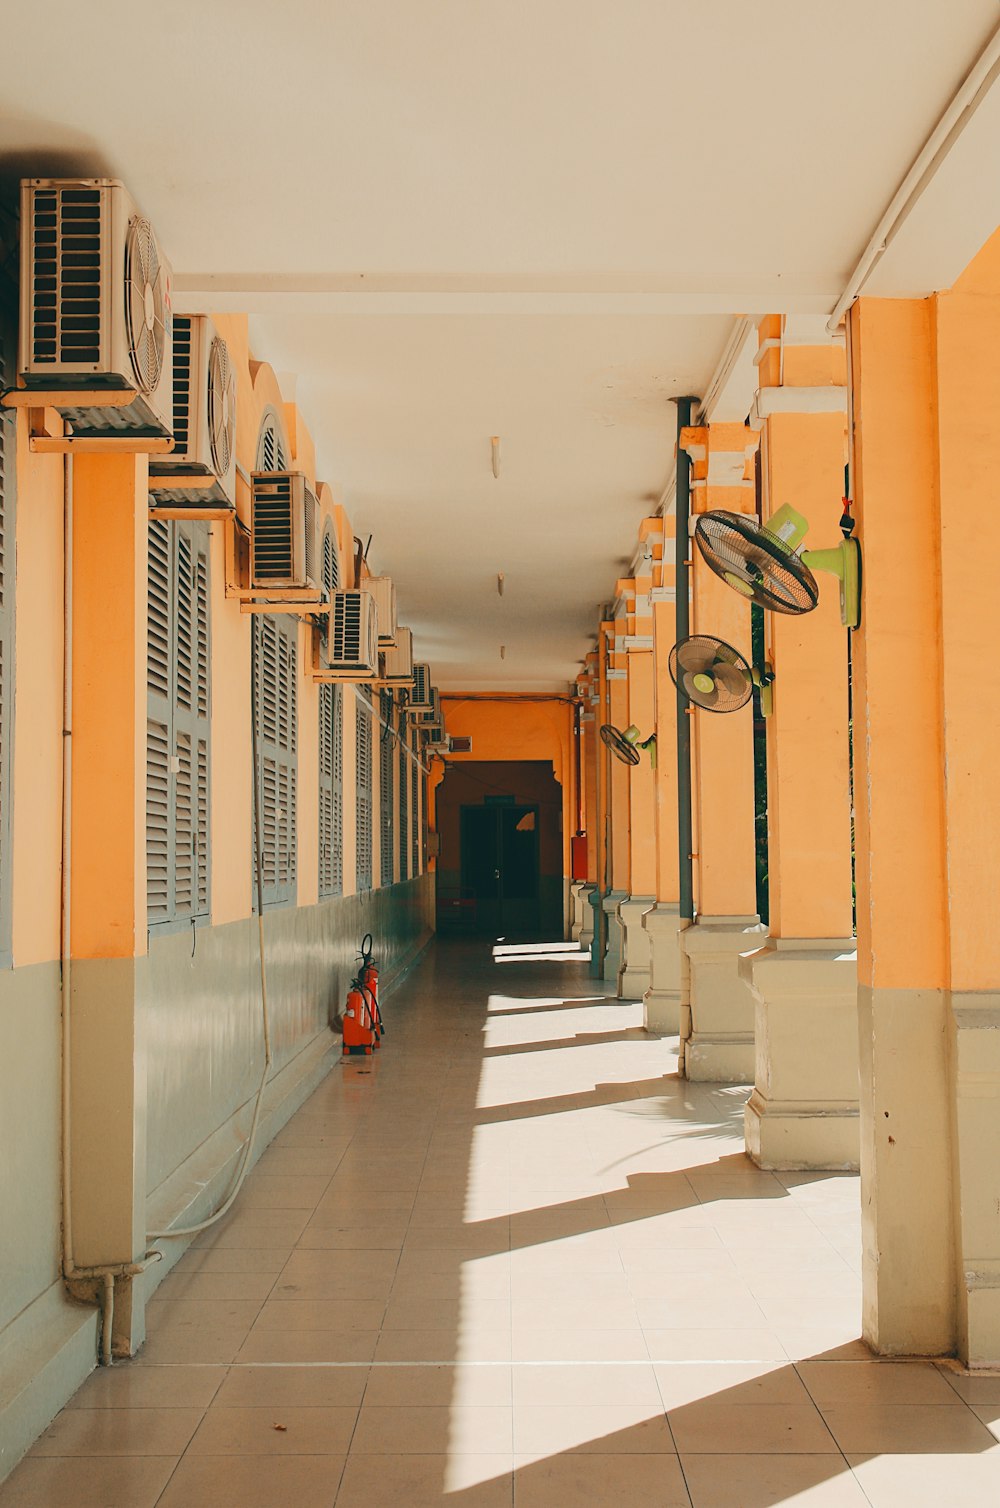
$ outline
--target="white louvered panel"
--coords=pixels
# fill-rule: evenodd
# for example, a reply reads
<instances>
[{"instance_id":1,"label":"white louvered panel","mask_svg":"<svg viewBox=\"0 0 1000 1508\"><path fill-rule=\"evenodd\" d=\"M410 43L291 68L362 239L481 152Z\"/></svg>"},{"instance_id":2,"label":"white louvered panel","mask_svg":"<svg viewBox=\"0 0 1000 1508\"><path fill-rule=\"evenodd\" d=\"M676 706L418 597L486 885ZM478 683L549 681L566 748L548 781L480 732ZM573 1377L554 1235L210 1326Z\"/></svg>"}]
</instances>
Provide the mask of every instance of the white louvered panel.
<instances>
[{"instance_id":1,"label":"white louvered panel","mask_svg":"<svg viewBox=\"0 0 1000 1508\"><path fill-rule=\"evenodd\" d=\"M206 551L198 550L195 564L195 623L196 645L196 709L199 719L207 719L209 715L209 696L210 674L209 651L209 605L208 560Z\"/></svg>"},{"instance_id":2,"label":"white louvered panel","mask_svg":"<svg viewBox=\"0 0 1000 1508\"><path fill-rule=\"evenodd\" d=\"M188 916L194 913L194 801L191 738L184 732L176 736L175 751L178 767L174 780L174 816L175 838L174 879L174 910L176 915Z\"/></svg>"},{"instance_id":3,"label":"white louvered panel","mask_svg":"<svg viewBox=\"0 0 1000 1508\"><path fill-rule=\"evenodd\" d=\"M264 887L274 887L277 883L279 784L278 766L274 758L264 758L262 769L262 810L261 814L263 877Z\"/></svg>"},{"instance_id":4,"label":"white louvered panel","mask_svg":"<svg viewBox=\"0 0 1000 1508\"><path fill-rule=\"evenodd\" d=\"M380 879L383 886L393 883L393 785L392 752L393 743L388 726L383 726L379 729L380 813ZM385 724L391 725L393 698L383 693L381 699L382 716Z\"/></svg>"},{"instance_id":5,"label":"white louvered panel","mask_svg":"<svg viewBox=\"0 0 1000 1508\"><path fill-rule=\"evenodd\" d=\"M195 650L194 587L191 544L185 534L179 532L177 542L177 563L175 589L175 604L177 619L175 662L177 707L190 711L194 706Z\"/></svg>"},{"instance_id":6,"label":"white louvered panel","mask_svg":"<svg viewBox=\"0 0 1000 1508\"><path fill-rule=\"evenodd\" d=\"M357 772L356 870L357 888L359 892L371 889L372 879L372 826L371 822L372 780L371 714L367 705L359 700L356 705L356 758ZM371 688L364 685L361 689L363 695L370 698Z\"/></svg>"},{"instance_id":7,"label":"white louvered panel","mask_svg":"<svg viewBox=\"0 0 1000 1508\"><path fill-rule=\"evenodd\" d=\"M147 916L150 923L166 919L170 913L170 832L171 824L169 758L169 730L164 723L150 719L147 723L146 836L146 878Z\"/></svg>"},{"instance_id":8,"label":"white louvered panel","mask_svg":"<svg viewBox=\"0 0 1000 1508\"><path fill-rule=\"evenodd\" d=\"M410 875L415 876L420 873L420 840L421 832L419 798L419 770L415 759L409 761L411 776L411 823L411 854ZM412 740L414 752L416 752L418 741L415 731Z\"/></svg>"},{"instance_id":9,"label":"white louvered panel","mask_svg":"<svg viewBox=\"0 0 1000 1508\"><path fill-rule=\"evenodd\" d=\"M196 819L195 846L197 898L197 913L203 915L208 914L210 901L209 892L209 758L208 743L206 739L198 739L196 749Z\"/></svg>"},{"instance_id":10,"label":"white louvered panel","mask_svg":"<svg viewBox=\"0 0 1000 1508\"><path fill-rule=\"evenodd\" d=\"M147 618L147 683L150 693L169 699L171 654L170 646L171 554L172 535L168 524L161 519L150 519L148 527Z\"/></svg>"}]
</instances>

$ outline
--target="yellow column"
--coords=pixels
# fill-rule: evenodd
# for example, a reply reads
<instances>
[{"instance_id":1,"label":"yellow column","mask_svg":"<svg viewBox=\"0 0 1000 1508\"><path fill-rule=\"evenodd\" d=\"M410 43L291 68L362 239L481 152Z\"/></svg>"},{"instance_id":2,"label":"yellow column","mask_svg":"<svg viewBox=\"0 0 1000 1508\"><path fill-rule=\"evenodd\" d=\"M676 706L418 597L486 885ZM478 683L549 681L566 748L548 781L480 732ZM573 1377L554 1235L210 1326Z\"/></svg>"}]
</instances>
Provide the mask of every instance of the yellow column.
<instances>
[{"instance_id":1,"label":"yellow column","mask_svg":"<svg viewBox=\"0 0 1000 1508\"><path fill-rule=\"evenodd\" d=\"M694 865L695 926L685 930L680 941L690 961L690 1012L681 1018L682 1070L689 1079L748 1083L754 1070L753 1001L739 973L740 954L757 946L763 937L756 911L752 720L748 707L732 715L694 711L692 793L696 854ZM692 459L692 513L717 509L754 514L755 510L754 459L759 436L745 425L726 423L685 430L681 439ZM708 634L727 642L749 659L751 654L750 612L746 601L713 574L693 545L691 622L693 635Z\"/></svg>"},{"instance_id":2,"label":"yellow column","mask_svg":"<svg viewBox=\"0 0 1000 1508\"><path fill-rule=\"evenodd\" d=\"M660 526L656 537L650 537L654 558L652 589L654 705L657 755L654 790L655 844L655 906L644 913L643 926L650 939L650 984L644 996L644 1022L648 1031L672 1035L679 1031L680 959L677 928L679 883L677 817L676 690L668 672L669 655L676 638L675 568L672 557L675 521L671 516L654 521Z\"/></svg>"},{"instance_id":3,"label":"yellow column","mask_svg":"<svg viewBox=\"0 0 1000 1508\"><path fill-rule=\"evenodd\" d=\"M767 1168L855 1168L858 1160L857 968L853 941L848 710L848 634L841 621L837 580L821 574L819 608L805 615L766 614L766 651L774 671L773 714L767 721L769 942L741 964L755 1002L755 1087L745 1114L747 1150L755 1162ZM844 343L820 338L820 319L806 328L774 318L761 322L758 364L761 384L755 405L762 427L762 512L765 519L788 502L810 521L807 547L826 547L838 542L846 458L847 397Z\"/></svg>"},{"instance_id":4,"label":"yellow column","mask_svg":"<svg viewBox=\"0 0 1000 1508\"><path fill-rule=\"evenodd\" d=\"M1000 336L1000 246L994 237L951 293L920 302L864 300L851 311L858 519L865 557L862 625L854 640L856 855L861 1057L861 1148L865 1338L881 1353L958 1353L975 1366L1000 1363L1000 1222L997 1217L1000 1158L1000 941L995 912L1000 879L1000 805L992 798L1000 723L1000 662L991 651L996 631L995 581L990 567L1000 547L1000 518L993 498L1000 459L1000 373L994 356Z\"/></svg>"},{"instance_id":5,"label":"yellow column","mask_svg":"<svg viewBox=\"0 0 1000 1508\"><path fill-rule=\"evenodd\" d=\"M628 895L630 852L629 804L630 768L613 754L609 759L608 777L610 866L609 885L602 902L606 918L606 951L602 976L617 986L623 951L623 933L617 907ZM626 621L624 615L608 625L609 664L607 673L608 691L608 722L623 731L629 724L626 655L624 644Z\"/></svg>"},{"instance_id":6,"label":"yellow column","mask_svg":"<svg viewBox=\"0 0 1000 1508\"><path fill-rule=\"evenodd\" d=\"M597 887L597 763L598 756L596 708L599 696L597 674L596 653L587 655L585 675L581 679L582 696L581 723L584 808L587 855L586 880L580 885L577 906L577 923L574 927L574 935L584 949L593 944L594 928L594 912L589 900Z\"/></svg>"},{"instance_id":7,"label":"yellow column","mask_svg":"<svg viewBox=\"0 0 1000 1508\"><path fill-rule=\"evenodd\" d=\"M618 997L638 999L644 995L650 980L649 939L641 924L644 913L655 903L655 776L652 752L642 749L639 764L629 770L629 867L626 898L619 903L618 913L623 935L622 959L618 977ZM625 649L628 696L628 722L638 729L640 740L645 741L654 731L653 623L650 595L652 587L652 561L649 557L638 576L623 583L628 610Z\"/></svg>"},{"instance_id":8,"label":"yellow column","mask_svg":"<svg viewBox=\"0 0 1000 1508\"><path fill-rule=\"evenodd\" d=\"M137 959L146 952L145 852L147 479L145 457L82 455L74 458L72 819L71 826L71 1164L74 1259L78 1267L141 1262L145 1252L145 1047ZM145 1337L141 1305L132 1306L131 1279L116 1279L115 1351L132 1352Z\"/></svg>"}]
</instances>

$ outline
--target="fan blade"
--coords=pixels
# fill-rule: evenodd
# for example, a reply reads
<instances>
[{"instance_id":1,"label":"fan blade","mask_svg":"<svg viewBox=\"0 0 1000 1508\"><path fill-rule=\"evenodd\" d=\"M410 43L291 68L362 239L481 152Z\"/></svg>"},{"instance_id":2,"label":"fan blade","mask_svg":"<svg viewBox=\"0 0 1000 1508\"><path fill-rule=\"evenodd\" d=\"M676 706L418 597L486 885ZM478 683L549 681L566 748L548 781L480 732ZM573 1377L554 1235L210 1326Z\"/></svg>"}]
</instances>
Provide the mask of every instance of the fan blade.
<instances>
[{"instance_id":1,"label":"fan blade","mask_svg":"<svg viewBox=\"0 0 1000 1508\"><path fill-rule=\"evenodd\" d=\"M719 693L717 688L708 693L700 691L694 684L696 671L687 671L682 677L682 684L684 692L695 705L706 708L712 707L719 701Z\"/></svg>"},{"instance_id":2,"label":"fan blade","mask_svg":"<svg viewBox=\"0 0 1000 1508\"><path fill-rule=\"evenodd\" d=\"M747 673L738 666L723 662L718 662L712 669L712 674L718 686L733 697L744 695L750 688L751 682Z\"/></svg>"},{"instance_id":3,"label":"fan blade","mask_svg":"<svg viewBox=\"0 0 1000 1508\"><path fill-rule=\"evenodd\" d=\"M685 672L697 673L708 670L714 663L717 651L716 642L694 637L683 641L677 647L677 664Z\"/></svg>"}]
</instances>

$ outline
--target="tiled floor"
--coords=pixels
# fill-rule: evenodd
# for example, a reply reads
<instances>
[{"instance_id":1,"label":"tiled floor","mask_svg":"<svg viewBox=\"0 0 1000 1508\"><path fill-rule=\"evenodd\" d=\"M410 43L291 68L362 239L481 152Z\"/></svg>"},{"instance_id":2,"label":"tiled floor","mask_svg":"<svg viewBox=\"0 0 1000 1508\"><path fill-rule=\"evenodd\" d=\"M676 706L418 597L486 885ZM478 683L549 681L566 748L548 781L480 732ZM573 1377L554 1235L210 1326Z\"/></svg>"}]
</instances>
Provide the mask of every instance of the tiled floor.
<instances>
[{"instance_id":1,"label":"tiled floor","mask_svg":"<svg viewBox=\"0 0 1000 1508\"><path fill-rule=\"evenodd\" d=\"M780 1504L890 1508L1000 1504L1000 1377L967 1379L943 1365L875 1362L858 1340L858 1181L845 1176L764 1175L745 1161L741 1139L744 1090L678 1082L673 1044L644 1037L639 1006L605 999L579 956L443 944L429 955L387 1008L389 1032L380 1056L339 1067L266 1151L230 1216L201 1239L158 1290L142 1355L92 1377L0 1493L0 1508L375 1508L610 1505L757 1508Z\"/></svg>"}]
</instances>

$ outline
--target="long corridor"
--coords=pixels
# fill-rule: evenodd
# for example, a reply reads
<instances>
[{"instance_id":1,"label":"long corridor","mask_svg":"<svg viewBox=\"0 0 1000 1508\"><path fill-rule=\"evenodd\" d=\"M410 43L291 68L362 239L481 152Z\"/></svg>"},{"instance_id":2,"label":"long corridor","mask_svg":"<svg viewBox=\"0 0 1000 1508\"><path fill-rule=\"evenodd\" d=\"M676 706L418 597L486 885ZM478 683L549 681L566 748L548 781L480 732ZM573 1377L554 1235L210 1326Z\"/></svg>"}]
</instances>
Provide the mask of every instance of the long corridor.
<instances>
[{"instance_id":1,"label":"long corridor","mask_svg":"<svg viewBox=\"0 0 1000 1508\"><path fill-rule=\"evenodd\" d=\"M436 944L389 1002L382 1052L341 1064L263 1154L230 1216L199 1239L155 1294L146 1345L135 1361L96 1372L0 1491L0 1508L72 1504L74 1508L411 1508L440 1503L475 1508L630 1504L630 1508L762 1508L783 1503L888 1507L1000 1502L1000 1377L968 1379L947 1364L876 1362L860 1342L858 1181L851 1176L762 1174L742 1154L743 1089L692 1085L677 1079L674 1043L645 1035L639 1005L607 998L574 945Z\"/></svg>"}]
</instances>

